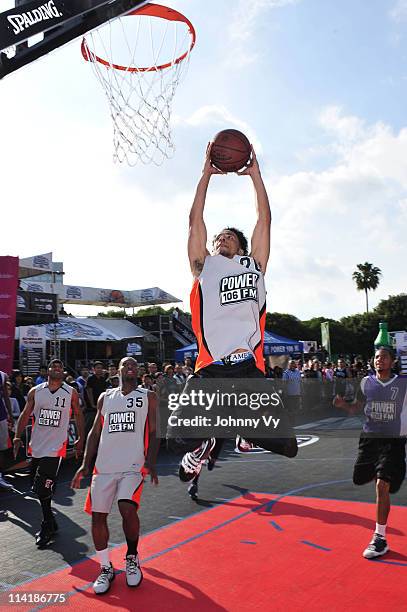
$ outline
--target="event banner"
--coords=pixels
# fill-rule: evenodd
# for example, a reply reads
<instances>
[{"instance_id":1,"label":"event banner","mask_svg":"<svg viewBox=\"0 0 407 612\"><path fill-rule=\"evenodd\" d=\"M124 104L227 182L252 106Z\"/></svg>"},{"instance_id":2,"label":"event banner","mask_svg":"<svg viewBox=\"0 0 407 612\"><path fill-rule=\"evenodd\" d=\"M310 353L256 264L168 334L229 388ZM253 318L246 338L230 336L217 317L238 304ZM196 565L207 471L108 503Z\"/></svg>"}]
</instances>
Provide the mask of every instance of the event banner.
<instances>
[{"instance_id":1,"label":"event banner","mask_svg":"<svg viewBox=\"0 0 407 612\"><path fill-rule=\"evenodd\" d=\"M19 331L19 350L20 368L24 375L37 375L40 367L46 362L46 331L45 326L20 326Z\"/></svg>"},{"instance_id":2,"label":"event banner","mask_svg":"<svg viewBox=\"0 0 407 612\"><path fill-rule=\"evenodd\" d=\"M394 336L397 356L399 360L401 370L401 374L407 375L407 331L398 331L391 334Z\"/></svg>"},{"instance_id":3,"label":"event banner","mask_svg":"<svg viewBox=\"0 0 407 612\"><path fill-rule=\"evenodd\" d=\"M0 258L0 370L10 374L13 366L14 343L16 316L16 309L18 282L18 271L19 261L18 257L2 256Z\"/></svg>"},{"instance_id":4,"label":"event banner","mask_svg":"<svg viewBox=\"0 0 407 612\"><path fill-rule=\"evenodd\" d=\"M108 289L87 287L40 282L35 279L21 280L20 285L24 291L53 293L58 295L59 303L65 303L87 305L93 305L108 306L115 305L125 307L133 307L180 302L179 299L164 291L158 287L154 287L140 290L124 291L116 289Z\"/></svg>"},{"instance_id":5,"label":"event banner","mask_svg":"<svg viewBox=\"0 0 407 612\"><path fill-rule=\"evenodd\" d=\"M326 321L321 323L321 340L322 348L323 346L326 350L329 356L331 355L330 334L329 323L330 322Z\"/></svg>"}]
</instances>

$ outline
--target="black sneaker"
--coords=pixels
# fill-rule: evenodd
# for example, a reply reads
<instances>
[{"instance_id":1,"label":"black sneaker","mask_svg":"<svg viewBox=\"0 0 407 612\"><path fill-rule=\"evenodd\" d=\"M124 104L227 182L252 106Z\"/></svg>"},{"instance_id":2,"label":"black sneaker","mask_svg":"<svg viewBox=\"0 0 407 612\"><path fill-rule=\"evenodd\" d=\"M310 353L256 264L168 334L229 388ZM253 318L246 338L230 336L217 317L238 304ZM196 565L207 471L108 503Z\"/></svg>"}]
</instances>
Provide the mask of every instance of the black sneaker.
<instances>
[{"instance_id":1,"label":"black sneaker","mask_svg":"<svg viewBox=\"0 0 407 612\"><path fill-rule=\"evenodd\" d=\"M198 498L198 483L197 479L193 479L195 480L189 485L188 489L188 493L193 500L197 500Z\"/></svg>"},{"instance_id":2,"label":"black sneaker","mask_svg":"<svg viewBox=\"0 0 407 612\"><path fill-rule=\"evenodd\" d=\"M36 535L36 545L40 548L44 548L48 544L54 539L53 537L55 533L53 522L48 522L42 521L40 531Z\"/></svg>"},{"instance_id":3,"label":"black sneaker","mask_svg":"<svg viewBox=\"0 0 407 612\"><path fill-rule=\"evenodd\" d=\"M201 446L194 451L186 453L182 459L179 468L179 478L184 482L189 482L199 474L205 461L214 447L216 442L215 437L202 442Z\"/></svg>"},{"instance_id":4,"label":"black sneaker","mask_svg":"<svg viewBox=\"0 0 407 612\"><path fill-rule=\"evenodd\" d=\"M386 539L378 533L374 533L373 537L370 543L363 553L363 557L367 559L372 559L385 554L389 550Z\"/></svg>"},{"instance_id":5,"label":"black sneaker","mask_svg":"<svg viewBox=\"0 0 407 612\"><path fill-rule=\"evenodd\" d=\"M40 530L36 532L35 536L38 537L40 534L44 524L46 523L48 526L50 531L51 531L54 533L56 533L59 529L58 525L54 517L53 517L51 521L46 521L44 520L42 521Z\"/></svg>"}]
</instances>

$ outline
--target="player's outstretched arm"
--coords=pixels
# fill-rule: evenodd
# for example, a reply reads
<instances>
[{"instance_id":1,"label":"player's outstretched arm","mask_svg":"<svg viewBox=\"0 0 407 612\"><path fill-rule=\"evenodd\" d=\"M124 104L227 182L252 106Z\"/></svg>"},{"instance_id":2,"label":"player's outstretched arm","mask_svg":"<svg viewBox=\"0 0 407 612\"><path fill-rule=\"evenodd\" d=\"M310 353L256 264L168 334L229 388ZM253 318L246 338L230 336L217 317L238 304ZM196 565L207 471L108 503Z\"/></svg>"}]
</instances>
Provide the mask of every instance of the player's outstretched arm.
<instances>
[{"instance_id":1,"label":"player's outstretched arm","mask_svg":"<svg viewBox=\"0 0 407 612\"><path fill-rule=\"evenodd\" d=\"M78 459L82 455L85 441L85 426L83 414L79 402L79 396L76 390L74 388L72 395L72 409L73 411L78 433L78 437L74 444L76 457Z\"/></svg>"},{"instance_id":2,"label":"player's outstretched arm","mask_svg":"<svg viewBox=\"0 0 407 612\"><path fill-rule=\"evenodd\" d=\"M13 444L13 450L14 458L16 458L19 450L22 443L21 436L23 432L28 424L31 416L34 409L35 404L34 400L35 394L35 390L33 387L29 392L27 397L27 401L25 406L18 419L16 426L15 434Z\"/></svg>"},{"instance_id":3,"label":"player's outstretched arm","mask_svg":"<svg viewBox=\"0 0 407 612\"><path fill-rule=\"evenodd\" d=\"M270 247L270 236L271 214L268 195L263 181L255 152L252 146L252 154L250 163L247 168L237 174L242 175L249 175L252 179L255 192L255 201L257 217L257 221L251 239L251 255L259 265L263 273L265 273L269 257Z\"/></svg>"},{"instance_id":4,"label":"player's outstretched arm","mask_svg":"<svg viewBox=\"0 0 407 612\"><path fill-rule=\"evenodd\" d=\"M71 482L71 488L80 488L80 484L83 477L89 475L92 461L97 452L102 429L102 417L101 412L103 408L103 403L105 394L103 392L99 398L97 406L97 411L94 422L86 441L85 451L82 463L75 474Z\"/></svg>"},{"instance_id":5,"label":"player's outstretched arm","mask_svg":"<svg viewBox=\"0 0 407 612\"><path fill-rule=\"evenodd\" d=\"M160 445L160 438L157 437L157 417L158 401L157 396L154 392L150 391L148 393L148 412L149 442L144 468L150 474L151 482L157 485L158 483L158 477L156 471L156 461Z\"/></svg>"},{"instance_id":6,"label":"player's outstretched arm","mask_svg":"<svg viewBox=\"0 0 407 612\"><path fill-rule=\"evenodd\" d=\"M212 143L209 143L206 151L206 155L202 175L198 183L192 207L190 211L189 219L188 255L193 276L199 276L203 268L205 258L209 253L206 247L207 239L207 231L203 216L208 186L212 174L223 174L210 163L210 152Z\"/></svg>"}]
</instances>

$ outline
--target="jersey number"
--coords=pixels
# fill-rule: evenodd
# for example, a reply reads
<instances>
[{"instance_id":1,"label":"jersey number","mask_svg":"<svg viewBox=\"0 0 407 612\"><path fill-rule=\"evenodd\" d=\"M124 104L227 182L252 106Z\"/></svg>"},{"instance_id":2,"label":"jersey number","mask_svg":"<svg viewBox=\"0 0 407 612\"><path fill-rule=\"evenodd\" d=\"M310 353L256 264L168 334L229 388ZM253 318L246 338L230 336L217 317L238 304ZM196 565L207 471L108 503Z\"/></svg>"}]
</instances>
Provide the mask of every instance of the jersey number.
<instances>
[{"instance_id":1,"label":"jersey number","mask_svg":"<svg viewBox=\"0 0 407 612\"><path fill-rule=\"evenodd\" d=\"M240 264L246 267L246 268L250 268L251 262L251 258L249 257L242 257L240 260ZM253 260L255 268L258 272L261 272L261 270L259 266L255 260Z\"/></svg>"},{"instance_id":2,"label":"jersey number","mask_svg":"<svg viewBox=\"0 0 407 612\"><path fill-rule=\"evenodd\" d=\"M66 398L64 398L56 397L56 400L55 407L59 407L64 408L65 406L65 404ZM59 405L59 401L61 398L61 406Z\"/></svg>"},{"instance_id":3,"label":"jersey number","mask_svg":"<svg viewBox=\"0 0 407 612\"><path fill-rule=\"evenodd\" d=\"M142 398L135 398L131 397L133 398L128 398L126 402L126 407L128 408L132 408L134 405L139 408L142 407L143 403L143 402Z\"/></svg>"}]
</instances>

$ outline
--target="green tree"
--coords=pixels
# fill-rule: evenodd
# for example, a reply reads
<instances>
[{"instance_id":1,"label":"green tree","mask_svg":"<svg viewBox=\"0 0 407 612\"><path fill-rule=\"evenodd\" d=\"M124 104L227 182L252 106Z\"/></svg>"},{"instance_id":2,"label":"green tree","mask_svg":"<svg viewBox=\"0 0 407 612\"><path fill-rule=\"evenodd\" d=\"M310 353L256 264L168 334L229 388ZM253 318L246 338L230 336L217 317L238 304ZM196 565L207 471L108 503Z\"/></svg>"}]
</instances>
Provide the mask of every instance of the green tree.
<instances>
[{"instance_id":1,"label":"green tree","mask_svg":"<svg viewBox=\"0 0 407 612\"><path fill-rule=\"evenodd\" d=\"M304 340L312 339L307 332L307 330L299 319L293 315L282 313L278 313L276 312L272 313L266 312L266 322L265 326L266 330L270 331L289 338L297 340L299 339Z\"/></svg>"},{"instance_id":2,"label":"green tree","mask_svg":"<svg viewBox=\"0 0 407 612\"><path fill-rule=\"evenodd\" d=\"M357 352L362 354L365 358L369 358L373 354L374 346L374 341L377 335L378 329L378 324L380 320L376 312L369 313L357 314L348 316L341 319L340 323L347 332L351 345L347 352Z\"/></svg>"},{"instance_id":3,"label":"green tree","mask_svg":"<svg viewBox=\"0 0 407 612\"><path fill-rule=\"evenodd\" d=\"M321 323L328 321L330 333L331 349L332 353L344 354L355 352L355 337L354 333L343 325L343 323L332 319L328 319L325 317L316 317L306 321L302 321L303 325L306 327L308 335L306 339L314 339L321 345Z\"/></svg>"},{"instance_id":4,"label":"green tree","mask_svg":"<svg viewBox=\"0 0 407 612\"><path fill-rule=\"evenodd\" d=\"M116 318L125 319L126 317L126 312L124 308L123 308L119 310L109 310L105 312L100 312L96 315L99 317L106 318Z\"/></svg>"},{"instance_id":5,"label":"green tree","mask_svg":"<svg viewBox=\"0 0 407 612\"><path fill-rule=\"evenodd\" d=\"M357 264L357 270L353 272L352 277L355 282L358 291L365 291L366 301L366 313L370 312L369 311L368 304L368 290L375 290L378 286L380 281L379 277L381 274L381 270L377 267L370 263L366 262L363 264Z\"/></svg>"},{"instance_id":6,"label":"green tree","mask_svg":"<svg viewBox=\"0 0 407 612\"><path fill-rule=\"evenodd\" d=\"M375 315L377 315L380 320L384 320L388 322L388 327L390 331L399 331L407 329L407 294L402 293L394 296L390 296L385 300L381 300L373 311Z\"/></svg>"}]
</instances>

